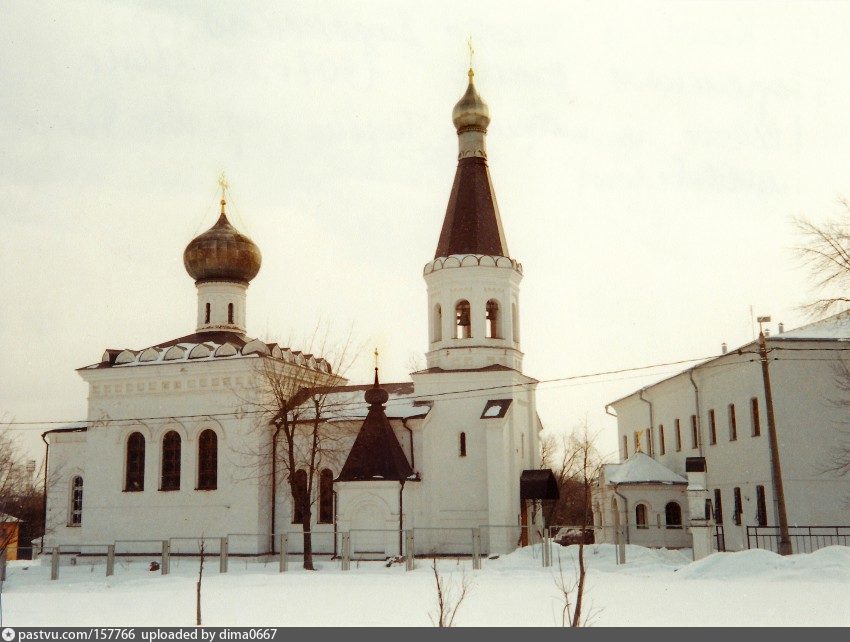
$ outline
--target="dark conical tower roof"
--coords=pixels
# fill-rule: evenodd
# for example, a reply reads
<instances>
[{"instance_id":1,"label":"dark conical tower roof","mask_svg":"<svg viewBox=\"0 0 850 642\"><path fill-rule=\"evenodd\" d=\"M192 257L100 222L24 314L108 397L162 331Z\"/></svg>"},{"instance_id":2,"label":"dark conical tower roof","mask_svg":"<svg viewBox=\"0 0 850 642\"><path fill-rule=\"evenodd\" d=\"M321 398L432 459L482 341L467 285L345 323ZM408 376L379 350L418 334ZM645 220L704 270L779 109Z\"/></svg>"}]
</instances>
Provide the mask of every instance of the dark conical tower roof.
<instances>
[{"instance_id":1,"label":"dark conical tower roof","mask_svg":"<svg viewBox=\"0 0 850 642\"><path fill-rule=\"evenodd\" d=\"M509 256L487 163L485 140L487 128L490 122L489 109L477 92L473 80L473 73L470 68L467 91L453 109L453 121L459 137L459 160L436 252L435 258L458 254L477 254L497 256Z\"/></svg>"},{"instance_id":2,"label":"dark conical tower roof","mask_svg":"<svg viewBox=\"0 0 850 642\"><path fill-rule=\"evenodd\" d=\"M343 467L336 481L342 482L353 481L374 481L379 480L404 481L412 477L414 473L397 439L384 410L384 405L389 397L388 392L379 386L376 367L374 386L366 391L365 400L370 404L370 408Z\"/></svg>"}]
</instances>

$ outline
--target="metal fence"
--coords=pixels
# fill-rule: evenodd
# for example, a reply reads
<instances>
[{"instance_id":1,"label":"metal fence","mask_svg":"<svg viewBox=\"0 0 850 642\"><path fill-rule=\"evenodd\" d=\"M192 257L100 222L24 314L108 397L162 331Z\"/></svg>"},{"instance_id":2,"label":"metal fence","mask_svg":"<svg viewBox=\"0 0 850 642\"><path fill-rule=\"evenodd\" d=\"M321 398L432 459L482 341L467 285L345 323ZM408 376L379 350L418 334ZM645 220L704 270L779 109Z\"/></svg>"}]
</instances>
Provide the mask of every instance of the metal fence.
<instances>
[{"instance_id":1,"label":"metal fence","mask_svg":"<svg viewBox=\"0 0 850 642\"><path fill-rule=\"evenodd\" d=\"M345 571L362 563L375 562L404 565L407 570L415 568L417 559L438 557L469 558L474 569L481 568L483 560L492 559L521 547L529 546L533 558L545 566L551 565L553 539L555 535L574 531L578 527L501 525L482 525L478 527L413 528L400 531L396 529L354 529L347 531L322 530L310 532L314 560L324 565L331 564ZM201 556L213 567L217 560L219 573L230 572L234 558L244 558L246 570L250 560L268 565L275 564L280 572L302 565L304 534L299 530L274 534L234 533L218 536L177 537L160 540L145 539L116 541L111 543L84 543L49 545L42 551L33 551L51 564L51 579L58 579L62 568L86 565L93 568L102 565L107 576L141 566L165 575L189 563L195 568ZM564 544L577 543L563 538L559 541ZM589 533L588 543L593 541L592 528Z\"/></svg>"},{"instance_id":2,"label":"metal fence","mask_svg":"<svg viewBox=\"0 0 850 642\"><path fill-rule=\"evenodd\" d=\"M841 545L850 546L850 526L788 526L793 553L810 553L821 548L833 545ZM778 552L780 530L778 526L746 526L748 548L759 548Z\"/></svg>"}]
</instances>

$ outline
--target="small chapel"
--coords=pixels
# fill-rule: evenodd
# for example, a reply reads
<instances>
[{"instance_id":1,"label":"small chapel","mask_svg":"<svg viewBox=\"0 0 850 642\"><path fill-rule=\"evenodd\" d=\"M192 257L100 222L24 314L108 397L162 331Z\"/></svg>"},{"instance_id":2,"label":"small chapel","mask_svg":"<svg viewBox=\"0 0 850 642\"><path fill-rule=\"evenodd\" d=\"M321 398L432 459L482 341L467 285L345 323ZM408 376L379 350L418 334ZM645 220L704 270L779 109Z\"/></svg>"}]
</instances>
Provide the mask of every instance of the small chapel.
<instances>
[{"instance_id":1,"label":"small chapel","mask_svg":"<svg viewBox=\"0 0 850 642\"><path fill-rule=\"evenodd\" d=\"M382 381L376 366L374 381L355 386L336 373L329 360L245 334L249 284L261 273L261 249L228 221L226 191L222 190L218 222L187 244L183 263L197 290L197 324L185 335L140 349L106 348L99 361L76 370L88 386L87 420L44 433L48 449L45 548L114 544L117 552L156 552L160 541L178 542L200 537L227 538L231 553L262 555L273 551L278 534L290 533L290 550L297 551L305 524L291 488L311 488L309 525L315 553L338 554L340 533L350 533L352 551L385 556L401 554L403 531L415 530L418 553L468 554L471 549L470 529L481 528L483 552L506 553L527 541L523 528L541 519L533 506L538 497L521 482L540 467L538 435L542 427L536 410L536 380L524 374L520 337L520 289L523 267L509 252L489 171L486 138L491 111L478 93L471 68L465 92L451 113L459 145L456 171L436 249L424 266L428 326L426 368L410 374L408 382ZM287 460L281 433L258 396L269 373L324 391L321 421L335 447L322 450L311 484L298 460ZM314 420L307 410L299 417Z\"/></svg>"}]
</instances>

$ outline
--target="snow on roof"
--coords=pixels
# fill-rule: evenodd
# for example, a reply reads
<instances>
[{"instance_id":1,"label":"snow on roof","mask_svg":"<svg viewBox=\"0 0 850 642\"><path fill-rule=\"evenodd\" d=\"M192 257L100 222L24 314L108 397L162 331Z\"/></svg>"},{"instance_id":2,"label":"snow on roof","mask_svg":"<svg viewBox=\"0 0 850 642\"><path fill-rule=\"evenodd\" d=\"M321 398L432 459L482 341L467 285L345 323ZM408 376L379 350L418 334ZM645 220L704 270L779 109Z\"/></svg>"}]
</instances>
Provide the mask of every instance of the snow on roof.
<instances>
[{"instance_id":1,"label":"snow on roof","mask_svg":"<svg viewBox=\"0 0 850 642\"><path fill-rule=\"evenodd\" d=\"M609 484L626 484L649 483L678 484L686 484L687 480L664 466L644 453L639 451L630 456L626 461L616 464L606 464L605 469L605 481Z\"/></svg>"},{"instance_id":2,"label":"snow on roof","mask_svg":"<svg viewBox=\"0 0 850 642\"><path fill-rule=\"evenodd\" d=\"M810 339L815 340L819 339L836 340L850 340L850 311L844 311L827 318L770 337L771 340L776 339Z\"/></svg>"}]
</instances>

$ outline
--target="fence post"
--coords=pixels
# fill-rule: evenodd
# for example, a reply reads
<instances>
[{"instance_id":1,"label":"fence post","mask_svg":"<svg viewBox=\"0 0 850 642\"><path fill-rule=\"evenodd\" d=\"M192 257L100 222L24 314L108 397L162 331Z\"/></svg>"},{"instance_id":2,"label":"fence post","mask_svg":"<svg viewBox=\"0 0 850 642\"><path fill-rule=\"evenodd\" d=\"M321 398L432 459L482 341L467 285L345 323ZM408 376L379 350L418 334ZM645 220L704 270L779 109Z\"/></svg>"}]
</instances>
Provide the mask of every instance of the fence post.
<instances>
[{"instance_id":1,"label":"fence post","mask_svg":"<svg viewBox=\"0 0 850 642\"><path fill-rule=\"evenodd\" d=\"M342 555L341 570L346 571L350 570L350 532L342 532Z\"/></svg>"},{"instance_id":2,"label":"fence post","mask_svg":"<svg viewBox=\"0 0 850 642\"><path fill-rule=\"evenodd\" d=\"M52 549L51 560L51 580L58 580L59 572L59 563L60 559L59 552L59 547L57 546Z\"/></svg>"},{"instance_id":3,"label":"fence post","mask_svg":"<svg viewBox=\"0 0 850 642\"><path fill-rule=\"evenodd\" d=\"M286 572L287 568L287 534L284 532L279 535L279 548L280 552L279 565L279 572Z\"/></svg>"},{"instance_id":4,"label":"fence post","mask_svg":"<svg viewBox=\"0 0 850 642\"><path fill-rule=\"evenodd\" d=\"M7 551L5 548L0 554L0 582L4 582L6 580L7 562Z\"/></svg>"},{"instance_id":5,"label":"fence post","mask_svg":"<svg viewBox=\"0 0 850 642\"><path fill-rule=\"evenodd\" d=\"M228 546L228 538L223 536L220 540L220 547L219 558L220 564L219 573L227 573L228 569L228 557L229 553Z\"/></svg>"},{"instance_id":6,"label":"fence post","mask_svg":"<svg viewBox=\"0 0 850 642\"><path fill-rule=\"evenodd\" d=\"M160 567L162 576L169 574L170 556L170 540L163 540L162 542L161 563Z\"/></svg>"},{"instance_id":7,"label":"fence post","mask_svg":"<svg viewBox=\"0 0 850 642\"><path fill-rule=\"evenodd\" d=\"M411 529L405 532L405 567L407 571L413 571L415 566L414 561L415 546L414 548L414 531Z\"/></svg>"},{"instance_id":8,"label":"fence post","mask_svg":"<svg viewBox=\"0 0 850 642\"><path fill-rule=\"evenodd\" d=\"M548 528L544 527L543 531L542 544L542 548L543 550L542 555L543 567L546 568L552 566L551 555L551 539L549 533Z\"/></svg>"},{"instance_id":9,"label":"fence post","mask_svg":"<svg viewBox=\"0 0 850 642\"><path fill-rule=\"evenodd\" d=\"M106 574L107 577L114 575L115 546L116 545L112 544L107 546Z\"/></svg>"},{"instance_id":10,"label":"fence post","mask_svg":"<svg viewBox=\"0 0 850 642\"><path fill-rule=\"evenodd\" d=\"M472 564L473 570L481 570L481 548L480 527L472 528Z\"/></svg>"}]
</instances>

